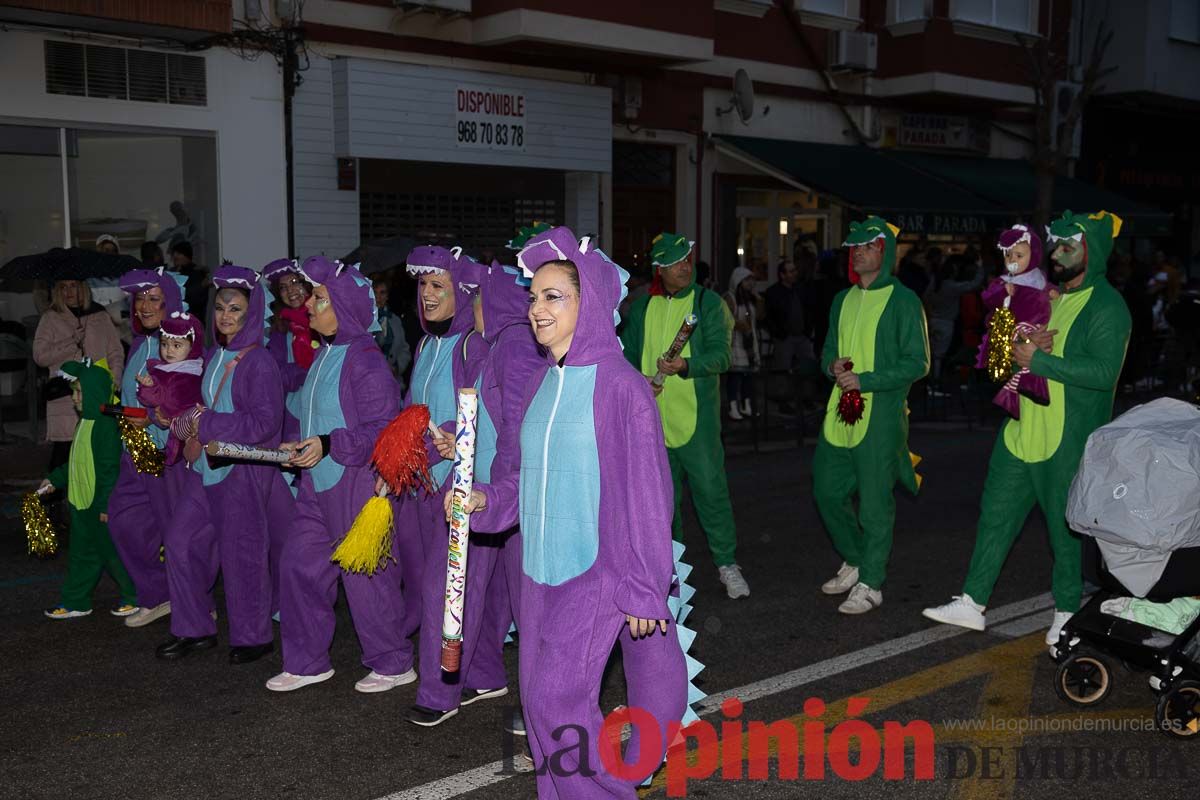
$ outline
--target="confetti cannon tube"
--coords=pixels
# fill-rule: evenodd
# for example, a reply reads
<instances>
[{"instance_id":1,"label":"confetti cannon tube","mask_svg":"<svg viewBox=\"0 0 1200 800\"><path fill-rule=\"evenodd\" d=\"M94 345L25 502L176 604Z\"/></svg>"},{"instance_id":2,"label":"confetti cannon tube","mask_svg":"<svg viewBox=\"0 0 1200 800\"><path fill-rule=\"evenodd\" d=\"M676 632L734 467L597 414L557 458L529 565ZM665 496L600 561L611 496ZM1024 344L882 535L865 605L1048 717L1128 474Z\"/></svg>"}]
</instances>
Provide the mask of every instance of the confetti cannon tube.
<instances>
[{"instance_id":1,"label":"confetti cannon tube","mask_svg":"<svg viewBox=\"0 0 1200 800\"><path fill-rule=\"evenodd\" d=\"M115 417L123 417L132 419L148 417L148 411L144 408L135 407L116 404L102 404L100 409L102 414Z\"/></svg>"},{"instance_id":2,"label":"confetti cannon tube","mask_svg":"<svg viewBox=\"0 0 1200 800\"><path fill-rule=\"evenodd\" d=\"M683 321L679 330L672 343L663 357L667 359L677 358L687 344L698 322L698 317L694 314L688 314ZM662 371L658 371L652 380L653 385L661 387L664 383L667 376Z\"/></svg>"},{"instance_id":3,"label":"confetti cannon tube","mask_svg":"<svg viewBox=\"0 0 1200 800\"><path fill-rule=\"evenodd\" d=\"M441 664L442 671L454 673L459 671L461 657L467 562L468 557L469 515L465 510L465 505L472 492L476 441L476 429L478 397L475 388L459 389L455 445L455 459L451 489L452 497L442 637Z\"/></svg>"},{"instance_id":4,"label":"confetti cannon tube","mask_svg":"<svg viewBox=\"0 0 1200 800\"><path fill-rule=\"evenodd\" d=\"M270 448L260 448L235 443L216 441L209 441L205 448L209 457L216 457L242 461L252 461L282 464L288 462L295 454L286 450Z\"/></svg>"}]
</instances>

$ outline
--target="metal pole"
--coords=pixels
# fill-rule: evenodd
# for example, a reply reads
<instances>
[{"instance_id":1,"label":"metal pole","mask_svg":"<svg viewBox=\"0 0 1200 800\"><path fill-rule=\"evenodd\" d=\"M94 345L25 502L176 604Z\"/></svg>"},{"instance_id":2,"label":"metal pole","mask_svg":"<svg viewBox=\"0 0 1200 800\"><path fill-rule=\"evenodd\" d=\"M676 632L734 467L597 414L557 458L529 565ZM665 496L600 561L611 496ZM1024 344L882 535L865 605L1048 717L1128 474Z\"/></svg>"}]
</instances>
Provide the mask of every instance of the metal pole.
<instances>
[{"instance_id":1,"label":"metal pole","mask_svg":"<svg viewBox=\"0 0 1200 800\"><path fill-rule=\"evenodd\" d=\"M59 142L64 216L63 225L63 248L70 248L72 244L71 237L70 204L68 170L66 128L59 127Z\"/></svg>"},{"instance_id":2,"label":"metal pole","mask_svg":"<svg viewBox=\"0 0 1200 800\"><path fill-rule=\"evenodd\" d=\"M294 28L289 25L285 30L285 51L283 55L283 113L286 181L286 205L287 249L290 258L296 258L294 206L293 149L292 112L297 65L296 44L294 37Z\"/></svg>"}]
</instances>

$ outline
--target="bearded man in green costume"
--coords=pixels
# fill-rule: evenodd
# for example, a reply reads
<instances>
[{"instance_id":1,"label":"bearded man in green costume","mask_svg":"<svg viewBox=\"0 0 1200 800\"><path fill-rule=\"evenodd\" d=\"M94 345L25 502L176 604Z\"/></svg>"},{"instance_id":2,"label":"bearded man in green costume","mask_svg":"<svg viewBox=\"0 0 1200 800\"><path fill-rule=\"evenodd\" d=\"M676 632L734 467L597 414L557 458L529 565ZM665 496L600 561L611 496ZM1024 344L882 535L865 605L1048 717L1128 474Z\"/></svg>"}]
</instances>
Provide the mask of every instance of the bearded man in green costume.
<instances>
[{"instance_id":1,"label":"bearded man in green costume","mask_svg":"<svg viewBox=\"0 0 1200 800\"><path fill-rule=\"evenodd\" d=\"M1009 419L996 438L983 494L976 542L963 593L944 605L923 610L928 619L981 631L985 628L984 609L1007 556L1035 501L1045 515L1053 557L1052 588L1056 608L1046 642L1055 645L1064 624L1080 606L1082 588L1080 539L1067 528L1064 507L1089 434L1111 420L1116 383L1121 372L1131 327L1130 315L1121 296L1106 280L1107 261L1122 222L1118 217L1103 211L1090 215L1066 213L1048 228L1054 277L1064 292L1053 302L1047 326L1014 345L1014 363L1048 380L1050 401L1044 407L1023 396L1020 400L1021 419Z\"/></svg>"},{"instance_id":2,"label":"bearded man in green costume","mask_svg":"<svg viewBox=\"0 0 1200 800\"><path fill-rule=\"evenodd\" d=\"M625 356L650 380L660 370L667 376L661 388L651 383L660 411L674 487L675 506L673 522L673 538L682 542L682 497L685 478L691 490L694 506L728 596L735 599L749 595L749 588L735 560L736 535L724 465L724 453L720 435L720 375L729 368L732 321L722 298L694 283L694 243L680 234L664 233L654 238L650 255L655 274L649 294L632 303L621 338ZM691 338L678 357L668 359L664 356L688 315L695 315L698 320Z\"/></svg>"},{"instance_id":3,"label":"bearded man in green costume","mask_svg":"<svg viewBox=\"0 0 1200 800\"><path fill-rule=\"evenodd\" d=\"M835 380L813 462L814 496L821 516L843 563L835 576L820 587L825 594L850 593L838 610L846 614L863 614L883 604L881 590L892 545L895 510L894 487L897 481L915 494L920 484L914 468L917 460L908 450L907 398L911 385L929 372L929 345L922 301L893 276L898 228L874 216L852 224L846 242L857 283L835 296L821 360L823 372ZM864 401L862 418L849 425L837 412L841 394L858 389ZM851 500L856 491L859 499L857 518Z\"/></svg>"}]
</instances>

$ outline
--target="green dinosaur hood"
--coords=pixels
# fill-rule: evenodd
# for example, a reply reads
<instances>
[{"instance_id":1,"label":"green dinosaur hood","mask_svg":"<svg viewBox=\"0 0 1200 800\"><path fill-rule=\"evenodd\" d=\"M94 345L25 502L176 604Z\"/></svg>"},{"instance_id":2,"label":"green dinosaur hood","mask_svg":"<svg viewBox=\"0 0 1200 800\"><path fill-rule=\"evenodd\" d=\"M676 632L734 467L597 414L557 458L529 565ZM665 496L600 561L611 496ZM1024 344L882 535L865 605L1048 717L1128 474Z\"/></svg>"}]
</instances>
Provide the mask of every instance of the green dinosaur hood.
<instances>
[{"instance_id":1,"label":"green dinosaur hood","mask_svg":"<svg viewBox=\"0 0 1200 800\"><path fill-rule=\"evenodd\" d=\"M1083 241L1085 245L1086 273L1080 289L1090 287L1106 277L1108 260L1113 248L1113 240L1118 236L1122 223L1120 218L1106 211L1102 211L1092 214L1075 214L1067 210L1060 218L1047 227L1049 249L1052 253L1057 241L1070 238Z\"/></svg>"},{"instance_id":2,"label":"green dinosaur hood","mask_svg":"<svg viewBox=\"0 0 1200 800\"><path fill-rule=\"evenodd\" d=\"M84 361L69 361L63 364L61 371L70 381L78 381L82 393L81 414L83 419L95 420L101 418L101 406L112 402L114 394L114 385L113 378L104 359L96 362Z\"/></svg>"},{"instance_id":3,"label":"green dinosaur hood","mask_svg":"<svg viewBox=\"0 0 1200 800\"><path fill-rule=\"evenodd\" d=\"M881 237L884 241L884 249L879 277L873 282L871 288L884 285L892 277L896 261L896 237L900 232L899 228L876 216L871 216L860 222L851 222L849 233L842 246L849 247L868 244ZM850 263L850 278L856 282L857 277Z\"/></svg>"}]
</instances>

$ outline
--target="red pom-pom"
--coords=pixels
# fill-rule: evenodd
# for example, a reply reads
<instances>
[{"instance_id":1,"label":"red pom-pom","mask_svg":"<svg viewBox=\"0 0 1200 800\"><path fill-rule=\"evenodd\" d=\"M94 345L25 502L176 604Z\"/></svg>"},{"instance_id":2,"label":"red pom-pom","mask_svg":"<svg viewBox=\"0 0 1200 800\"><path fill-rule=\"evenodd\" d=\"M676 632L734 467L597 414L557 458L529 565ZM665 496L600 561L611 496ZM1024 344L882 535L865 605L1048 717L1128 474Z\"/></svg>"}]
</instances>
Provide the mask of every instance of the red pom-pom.
<instances>
[{"instance_id":1,"label":"red pom-pom","mask_svg":"<svg viewBox=\"0 0 1200 800\"><path fill-rule=\"evenodd\" d=\"M436 491L430 473L424 438L430 419L429 410L426 405L416 404L406 408L382 431L375 444L372 460L379 474L398 495L406 491L415 492L421 485L431 494Z\"/></svg>"},{"instance_id":2,"label":"red pom-pom","mask_svg":"<svg viewBox=\"0 0 1200 800\"><path fill-rule=\"evenodd\" d=\"M837 411L844 424L853 425L863 418L865 403L860 390L844 391L840 396ZM853 361L847 360L844 367L847 370L853 370Z\"/></svg>"},{"instance_id":3,"label":"red pom-pom","mask_svg":"<svg viewBox=\"0 0 1200 800\"><path fill-rule=\"evenodd\" d=\"M839 399L837 411L843 423L849 425L853 425L863 418L865 403L860 391L853 389L842 393Z\"/></svg>"}]
</instances>

